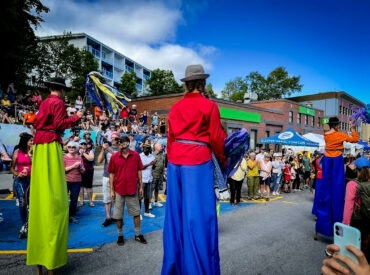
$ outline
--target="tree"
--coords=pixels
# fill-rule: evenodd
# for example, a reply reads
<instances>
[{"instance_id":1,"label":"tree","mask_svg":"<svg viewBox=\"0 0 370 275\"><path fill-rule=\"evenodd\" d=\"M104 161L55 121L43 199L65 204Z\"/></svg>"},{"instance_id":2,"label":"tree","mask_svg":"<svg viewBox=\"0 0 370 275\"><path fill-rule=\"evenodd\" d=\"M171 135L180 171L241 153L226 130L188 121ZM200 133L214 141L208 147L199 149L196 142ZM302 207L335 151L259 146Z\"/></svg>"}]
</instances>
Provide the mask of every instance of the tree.
<instances>
[{"instance_id":1,"label":"tree","mask_svg":"<svg viewBox=\"0 0 370 275\"><path fill-rule=\"evenodd\" d=\"M217 98L217 94L214 92L213 87L211 83L208 83L206 86L206 91L209 93L210 97Z\"/></svg>"},{"instance_id":2,"label":"tree","mask_svg":"<svg viewBox=\"0 0 370 275\"><path fill-rule=\"evenodd\" d=\"M300 76L290 76L284 67L278 67L270 73L266 78L257 72L251 72L246 78L246 82L248 82L250 92L255 92L258 96L258 100L279 99L285 96L289 96L295 92L300 92L303 86L300 82Z\"/></svg>"},{"instance_id":3,"label":"tree","mask_svg":"<svg viewBox=\"0 0 370 275\"><path fill-rule=\"evenodd\" d=\"M85 49L87 48L80 49L71 44L69 44L70 34L66 33L62 36L57 38L52 38L48 40L43 39L38 41L35 53L34 64L32 73L35 81L36 86L43 86L44 81L54 76L62 77L70 80L72 88L71 96L83 95L85 92L85 82L87 74L92 71L97 71L99 67L98 63L90 52Z\"/></svg>"},{"instance_id":4,"label":"tree","mask_svg":"<svg viewBox=\"0 0 370 275\"><path fill-rule=\"evenodd\" d=\"M0 58L1 69L0 78L0 83L4 85L10 82L15 82L17 86L24 86L27 78L27 74L32 68L33 64L34 50L36 47L36 38L32 27L37 28L43 20L40 14L49 12L49 8L43 5L40 0L7 0L1 2L0 17L1 26L0 31L0 36L3 37L3 41L2 45L3 49Z\"/></svg>"},{"instance_id":5,"label":"tree","mask_svg":"<svg viewBox=\"0 0 370 275\"><path fill-rule=\"evenodd\" d=\"M174 77L174 73L170 70L162 70L158 68L158 69L153 70L151 73L151 78L146 81L146 85L148 85L150 95L159 95L175 93L180 93L184 91L183 86L178 84Z\"/></svg>"},{"instance_id":6,"label":"tree","mask_svg":"<svg viewBox=\"0 0 370 275\"><path fill-rule=\"evenodd\" d=\"M125 94L132 97L135 97L137 94L136 84L137 78L135 71L131 70L132 71L125 71L121 78L119 90Z\"/></svg>"},{"instance_id":7,"label":"tree","mask_svg":"<svg viewBox=\"0 0 370 275\"><path fill-rule=\"evenodd\" d=\"M244 80L240 77L236 77L236 78L226 83L226 87L221 91L222 97L224 99L230 100L233 101L242 101L242 103L244 99L244 95L248 90L248 85L245 80Z\"/></svg>"}]
</instances>

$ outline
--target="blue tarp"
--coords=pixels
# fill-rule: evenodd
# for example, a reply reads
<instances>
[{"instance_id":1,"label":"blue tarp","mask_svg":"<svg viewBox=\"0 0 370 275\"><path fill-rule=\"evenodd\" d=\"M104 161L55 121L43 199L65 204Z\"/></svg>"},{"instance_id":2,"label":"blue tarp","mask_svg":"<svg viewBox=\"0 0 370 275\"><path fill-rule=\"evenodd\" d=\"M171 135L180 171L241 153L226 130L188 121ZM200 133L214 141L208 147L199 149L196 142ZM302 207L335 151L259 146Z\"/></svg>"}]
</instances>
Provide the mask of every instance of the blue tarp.
<instances>
[{"instance_id":1,"label":"blue tarp","mask_svg":"<svg viewBox=\"0 0 370 275\"><path fill-rule=\"evenodd\" d=\"M370 145L369 147L368 143L365 142L361 140L357 143L364 146L363 149L364 150L370 150Z\"/></svg>"},{"instance_id":2,"label":"blue tarp","mask_svg":"<svg viewBox=\"0 0 370 275\"><path fill-rule=\"evenodd\" d=\"M289 129L273 136L266 138L261 139L260 142L266 144L277 144L295 146L317 147L319 147L319 143L315 142L312 141L300 135L291 128L289 128Z\"/></svg>"}]
</instances>

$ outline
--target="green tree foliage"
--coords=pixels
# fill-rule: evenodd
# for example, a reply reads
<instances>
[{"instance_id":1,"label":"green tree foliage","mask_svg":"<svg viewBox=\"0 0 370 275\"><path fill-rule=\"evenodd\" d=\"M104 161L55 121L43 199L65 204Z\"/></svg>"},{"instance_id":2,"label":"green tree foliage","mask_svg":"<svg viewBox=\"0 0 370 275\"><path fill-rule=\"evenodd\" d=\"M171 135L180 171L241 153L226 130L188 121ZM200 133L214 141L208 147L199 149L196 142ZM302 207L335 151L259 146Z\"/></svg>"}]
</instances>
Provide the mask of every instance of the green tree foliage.
<instances>
[{"instance_id":1,"label":"green tree foliage","mask_svg":"<svg viewBox=\"0 0 370 275\"><path fill-rule=\"evenodd\" d=\"M252 72L246 77L246 81L249 86L249 91L254 92L258 95L258 100L279 99L290 95L295 92L300 92L303 86L300 82L300 76L290 76L284 67L278 67L268 74L267 79L257 72Z\"/></svg>"},{"instance_id":2,"label":"green tree foliage","mask_svg":"<svg viewBox=\"0 0 370 275\"><path fill-rule=\"evenodd\" d=\"M226 87L221 91L222 97L224 99L234 101L243 101L244 99L244 95L248 90L248 85L245 80L240 77L236 77L236 78L226 83Z\"/></svg>"},{"instance_id":3,"label":"green tree foliage","mask_svg":"<svg viewBox=\"0 0 370 275\"><path fill-rule=\"evenodd\" d=\"M213 87L211 83L208 83L206 86L206 90L207 90L210 96L210 97L217 98L217 94L214 92Z\"/></svg>"},{"instance_id":4,"label":"green tree foliage","mask_svg":"<svg viewBox=\"0 0 370 275\"><path fill-rule=\"evenodd\" d=\"M43 82L53 76L62 77L71 80L72 90L71 96L83 95L85 92L85 82L87 74L92 71L97 71L99 67L98 63L92 54L84 48L82 49L77 48L68 42L70 38L70 34L64 34L62 37L54 38L47 40L39 40L37 45L36 52L37 60L34 64L33 73L35 80L35 84L38 86L43 86Z\"/></svg>"},{"instance_id":5,"label":"green tree foliage","mask_svg":"<svg viewBox=\"0 0 370 275\"><path fill-rule=\"evenodd\" d=\"M135 71L131 70L132 71L125 71L121 78L119 90L130 97L135 97L137 94L137 90L136 85L137 77Z\"/></svg>"},{"instance_id":6,"label":"green tree foliage","mask_svg":"<svg viewBox=\"0 0 370 275\"><path fill-rule=\"evenodd\" d=\"M1 71L0 76L0 83L4 86L10 82L15 82L18 88L24 86L27 78L27 74L32 68L34 61L34 50L36 47L36 38L32 27L37 28L43 20L40 14L49 12L49 8L43 5L40 0L6 0L1 2L0 17L1 26L0 30L0 34L3 38L2 46L3 50L0 56Z\"/></svg>"},{"instance_id":7,"label":"green tree foliage","mask_svg":"<svg viewBox=\"0 0 370 275\"><path fill-rule=\"evenodd\" d=\"M278 67L271 72L269 74L266 78L258 72L252 72L244 78L237 77L233 80L227 82L224 90L222 90L222 98L234 101L244 100L244 94L249 91L250 92L255 92L258 96L258 100L279 99L290 95L295 92L300 92L303 86L300 82L300 76L290 76L284 67Z\"/></svg>"},{"instance_id":8,"label":"green tree foliage","mask_svg":"<svg viewBox=\"0 0 370 275\"><path fill-rule=\"evenodd\" d=\"M147 87L148 85L150 95L159 95L175 93L180 93L184 91L183 85L179 85L177 81L175 80L173 72L170 70L166 70L156 69L151 72L151 77L146 82Z\"/></svg>"}]
</instances>

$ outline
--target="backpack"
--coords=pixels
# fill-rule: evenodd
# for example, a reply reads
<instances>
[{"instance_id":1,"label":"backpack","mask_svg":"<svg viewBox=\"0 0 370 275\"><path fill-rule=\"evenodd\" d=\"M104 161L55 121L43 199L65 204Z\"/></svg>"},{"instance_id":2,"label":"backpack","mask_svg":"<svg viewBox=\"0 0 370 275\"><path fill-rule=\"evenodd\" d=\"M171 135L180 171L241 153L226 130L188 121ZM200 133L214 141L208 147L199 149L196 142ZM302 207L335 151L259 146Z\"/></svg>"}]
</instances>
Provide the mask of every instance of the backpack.
<instances>
[{"instance_id":1,"label":"backpack","mask_svg":"<svg viewBox=\"0 0 370 275\"><path fill-rule=\"evenodd\" d=\"M362 224L370 224L370 182L356 182L358 183L357 190L357 197L359 197L361 201L360 203L360 207L358 207L355 203L352 217L353 222L354 221L360 222Z\"/></svg>"}]
</instances>

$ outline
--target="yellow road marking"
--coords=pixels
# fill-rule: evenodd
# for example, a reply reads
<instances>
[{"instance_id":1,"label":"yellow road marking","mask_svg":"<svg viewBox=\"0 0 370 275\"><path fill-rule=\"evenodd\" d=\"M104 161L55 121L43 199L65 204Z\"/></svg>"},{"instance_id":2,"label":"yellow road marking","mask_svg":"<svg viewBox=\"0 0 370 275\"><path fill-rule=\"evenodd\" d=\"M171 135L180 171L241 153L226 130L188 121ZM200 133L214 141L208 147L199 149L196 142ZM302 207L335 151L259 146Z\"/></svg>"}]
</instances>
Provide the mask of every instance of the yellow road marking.
<instances>
[{"instance_id":1,"label":"yellow road marking","mask_svg":"<svg viewBox=\"0 0 370 275\"><path fill-rule=\"evenodd\" d=\"M299 203L295 203L286 201L281 201L284 203L292 204L297 205Z\"/></svg>"},{"instance_id":2,"label":"yellow road marking","mask_svg":"<svg viewBox=\"0 0 370 275\"><path fill-rule=\"evenodd\" d=\"M13 193L12 193L6 197L5 200L9 200L13 199Z\"/></svg>"},{"instance_id":3,"label":"yellow road marking","mask_svg":"<svg viewBox=\"0 0 370 275\"><path fill-rule=\"evenodd\" d=\"M162 202L166 202L166 198L165 200L164 195L160 194L158 196L161 200Z\"/></svg>"},{"instance_id":4,"label":"yellow road marking","mask_svg":"<svg viewBox=\"0 0 370 275\"><path fill-rule=\"evenodd\" d=\"M1 252L0 250L0 254L26 254L27 252L27 250L2 250ZM70 253L87 252L93 252L93 249L91 248L87 248L83 249L68 249L67 251Z\"/></svg>"},{"instance_id":5,"label":"yellow road marking","mask_svg":"<svg viewBox=\"0 0 370 275\"><path fill-rule=\"evenodd\" d=\"M97 194L95 192L92 197L92 200L95 200Z\"/></svg>"}]
</instances>

